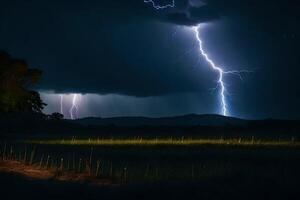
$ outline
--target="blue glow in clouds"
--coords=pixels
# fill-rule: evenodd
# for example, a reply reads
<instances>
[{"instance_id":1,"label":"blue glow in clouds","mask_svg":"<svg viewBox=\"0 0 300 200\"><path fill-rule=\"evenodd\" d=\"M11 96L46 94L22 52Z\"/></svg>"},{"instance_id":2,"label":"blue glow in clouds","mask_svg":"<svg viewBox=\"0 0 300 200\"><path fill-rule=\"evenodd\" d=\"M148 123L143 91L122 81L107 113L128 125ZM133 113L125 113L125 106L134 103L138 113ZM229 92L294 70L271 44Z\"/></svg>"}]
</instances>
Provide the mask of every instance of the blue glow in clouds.
<instances>
[{"instance_id":1,"label":"blue glow in clouds","mask_svg":"<svg viewBox=\"0 0 300 200\"><path fill-rule=\"evenodd\" d=\"M78 118L78 114L79 106L80 102L79 102L81 98L81 94L75 94L77 93L73 94L72 103L72 104L71 108L69 112L70 112L70 115L71 119L76 119Z\"/></svg>"},{"instance_id":2,"label":"blue glow in clouds","mask_svg":"<svg viewBox=\"0 0 300 200\"><path fill-rule=\"evenodd\" d=\"M82 95L74 93L75 94L59 94L58 96L60 100L60 113L64 115L65 115L65 109L66 109L64 105L69 103L70 102L71 102L69 112L69 117L72 119L77 119L78 117L79 101L80 100ZM71 97L71 101L70 100ZM67 117L66 115L65 117Z\"/></svg>"},{"instance_id":3,"label":"blue glow in clouds","mask_svg":"<svg viewBox=\"0 0 300 200\"><path fill-rule=\"evenodd\" d=\"M221 67L216 65L211 59L205 51L203 47L203 43L200 37L200 31L199 33L200 25L191 28L194 32L197 40L199 44L199 49L202 57L203 57L213 70L217 72L219 76L218 81L217 80L219 90L220 102L222 108L221 113L221 114L225 116L229 116L230 114L228 110L228 106L226 98L226 85L224 81L224 75L227 74L236 75L240 77L242 79L241 73L246 73L250 72L246 70L236 71L238 70L228 71L224 71ZM144 0L145 3L152 3L153 7L154 8L158 10L160 9L164 9L171 8L175 7L175 0L173 0L172 4L168 4L161 6L162 5L158 5L152 0Z\"/></svg>"}]
</instances>

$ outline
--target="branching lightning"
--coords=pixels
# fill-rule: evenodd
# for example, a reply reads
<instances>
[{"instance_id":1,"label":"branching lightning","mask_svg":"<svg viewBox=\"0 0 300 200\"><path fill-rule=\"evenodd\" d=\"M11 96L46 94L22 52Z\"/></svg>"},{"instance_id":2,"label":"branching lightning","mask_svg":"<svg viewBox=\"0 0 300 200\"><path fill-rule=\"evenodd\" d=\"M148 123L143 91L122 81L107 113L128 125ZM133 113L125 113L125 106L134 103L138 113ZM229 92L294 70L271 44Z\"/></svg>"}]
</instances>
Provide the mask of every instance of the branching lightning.
<instances>
[{"instance_id":1,"label":"branching lightning","mask_svg":"<svg viewBox=\"0 0 300 200\"><path fill-rule=\"evenodd\" d=\"M154 0L144 0L144 3L151 3L154 9L155 8L157 10L165 9L170 8L174 8L175 6L175 0L172 0L172 3L168 4L162 6L155 3Z\"/></svg>"},{"instance_id":2,"label":"branching lightning","mask_svg":"<svg viewBox=\"0 0 300 200\"><path fill-rule=\"evenodd\" d=\"M229 75L234 75L238 76L241 80L243 80L242 75L242 73L249 73L252 71L246 70L236 70L226 71L222 69L222 67L216 65L211 59L205 51L203 47L203 43L200 37L199 27L200 25L197 26L192 28L195 33L196 38L199 44L199 50L201 54L201 56L205 58L205 59L209 64L213 70L217 72L219 76L218 82L218 86L220 89L220 98L222 109L222 114L225 116L231 115L230 114L228 110L228 106L226 98L227 89L226 91L226 85L224 81L224 75L231 74Z\"/></svg>"},{"instance_id":3,"label":"branching lightning","mask_svg":"<svg viewBox=\"0 0 300 200\"><path fill-rule=\"evenodd\" d=\"M69 112L70 112L70 116L72 120L76 119L77 117L78 106L77 105L78 94L74 94L73 97L72 102L72 106Z\"/></svg>"},{"instance_id":4,"label":"branching lightning","mask_svg":"<svg viewBox=\"0 0 300 200\"><path fill-rule=\"evenodd\" d=\"M221 105L222 109L221 113L225 116L231 115L230 114L228 110L228 106L226 96L227 92L226 85L224 81L224 75L230 74L231 75L235 75L239 77L242 81L242 73L247 73L251 72L247 70L243 70L237 71L239 70L225 71L221 66L217 66L205 51L203 47L203 43L200 37L200 33L199 31L200 25L193 27L192 29L194 32L197 40L199 44L199 50L202 57L203 57L213 70L217 72L219 76L218 81L217 80L218 86L215 88L219 88L219 92ZM158 10L161 9L174 8L175 6L175 0L172 1L172 4L168 4L163 6L158 5L152 0L144 0L144 3L152 3L153 7L154 8Z\"/></svg>"},{"instance_id":5,"label":"branching lightning","mask_svg":"<svg viewBox=\"0 0 300 200\"><path fill-rule=\"evenodd\" d=\"M65 101L70 102L70 96L71 98L71 106L69 111L69 115L71 119L75 119L78 118L78 107L79 101L81 98L81 94L75 94L77 93L73 94L75 93L69 95L64 94L60 94L59 96L60 100L60 113L64 115L65 115L64 110L65 112L64 103Z\"/></svg>"},{"instance_id":6,"label":"branching lightning","mask_svg":"<svg viewBox=\"0 0 300 200\"><path fill-rule=\"evenodd\" d=\"M211 66L213 70L217 71L219 75L218 84L220 88L220 95L222 107L222 114L225 116L229 115L228 114L226 98L225 94L226 90L225 85L223 79L225 73L231 73L229 72L224 72L223 69L215 65L214 63L205 52L203 48L202 40L200 38L199 30L199 26L195 27L193 27L197 40L199 43L199 49L201 54L210 65Z\"/></svg>"}]
</instances>

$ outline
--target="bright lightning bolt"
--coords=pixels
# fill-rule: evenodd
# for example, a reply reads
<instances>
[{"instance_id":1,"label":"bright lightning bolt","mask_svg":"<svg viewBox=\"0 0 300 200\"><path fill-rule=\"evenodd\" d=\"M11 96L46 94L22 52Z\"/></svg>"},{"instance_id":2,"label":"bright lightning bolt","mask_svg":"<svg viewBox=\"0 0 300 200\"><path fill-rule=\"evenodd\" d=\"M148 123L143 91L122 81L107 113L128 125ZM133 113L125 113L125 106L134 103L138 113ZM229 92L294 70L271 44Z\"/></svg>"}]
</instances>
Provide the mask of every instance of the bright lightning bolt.
<instances>
[{"instance_id":1,"label":"bright lightning bolt","mask_svg":"<svg viewBox=\"0 0 300 200\"><path fill-rule=\"evenodd\" d=\"M202 40L200 38L199 30L199 26L193 28L194 31L198 42L199 42L199 49L201 54L210 65L214 71L217 71L219 75L218 83L220 87L220 95L222 107L222 114L225 116L229 115L228 114L226 98L225 94L226 90L223 78L225 73L231 73L229 72L224 72L223 69L215 65L215 64L209 57L205 52L203 48Z\"/></svg>"},{"instance_id":2,"label":"bright lightning bolt","mask_svg":"<svg viewBox=\"0 0 300 200\"><path fill-rule=\"evenodd\" d=\"M155 8L157 10L159 10L169 8L174 8L175 6L175 0L172 0L172 3L164 5L165 6L158 5L153 1L155 0L144 0L144 3L151 3L154 9Z\"/></svg>"},{"instance_id":3,"label":"bright lightning bolt","mask_svg":"<svg viewBox=\"0 0 300 200\"><path fill-rule=\"evenodd\" d=\"M224 81L224 75L229 74L238 76L242 81L242 73L248 73L252 71L244 70L237 71L239 70L225 71L221 68L223 67L218 66L213 62L205 51L203 47L203 45L202 40L201 40L199 31L200 25L193 27L193 28L196 38L199 44L199 48L202 58L203 56L213 70L217 72L219 76L218 81L218 87L216 88L220 88L220 99L222 108L222 112L221 112L224 116L228 116L230 114L228 110L228 106L226 98L226 94L227 90L226 89L226 85ZM174 8L175 6L175 0L172 1L172 4L168 4L163 6L158 5L152 0L144 0L144 3L152 3L153 8L157 10L170 8Z\"/></svg>"},{"instance_id":4,"label":"bright lightning bolt","mask_svg":"<svg viewBox=\"0 0 300 200\"><path fill-rule=\"evenodd\" d=\"M61 94L59 95L60 101L60 113L64 115L65 114L64 111L65 111L64 104L65 101L70 102L70 97L71 99L71 106L69 110L69 115L71 119L75 119L78 118L78 110L79 106L78 106L80 102L79 102L81 99L81 94L77 94L72 93L74 94L70 94L70 96L65 94Z\"/></svg>"},{"instance_id":5,"label":"bright lightning bolt","mask_svg":"<svg viewBox=\"0 0 300 200\"><path fill-rule=\"evenodd\" d=\"M213 70L217 72L219 74L218 85L219 89L220 87L220 98L222 109L222 114L225 116L231 115L230 114L228 110L228 105L226 99L226 85L224 81L224 75L229 74L238 76L242 81L243 79L241 74L244 73L251 73L251 71L247 70L237 70L225 71L221 68L223 67L218 66L213 62L205 51L203 47L203 43L200 37L200 35L199 31L200 25L197 26L192 28L195 33L196 38L199 44L199 49L201 54L209 64Z\"/></svg>"},{"instance_id":6,"label":"bright lightning bolt","mask_svg":"<svg viewBox=\"0 0 300 200\"><path fill-rule=\"evenodd\" d=\"M78 96L79 95L75 94L73 96L72 102L72 106L70 110L70 115L72 120L76 119L77 115L78 108L77 104L77 100Z\"/></svg>"}]
</instances>

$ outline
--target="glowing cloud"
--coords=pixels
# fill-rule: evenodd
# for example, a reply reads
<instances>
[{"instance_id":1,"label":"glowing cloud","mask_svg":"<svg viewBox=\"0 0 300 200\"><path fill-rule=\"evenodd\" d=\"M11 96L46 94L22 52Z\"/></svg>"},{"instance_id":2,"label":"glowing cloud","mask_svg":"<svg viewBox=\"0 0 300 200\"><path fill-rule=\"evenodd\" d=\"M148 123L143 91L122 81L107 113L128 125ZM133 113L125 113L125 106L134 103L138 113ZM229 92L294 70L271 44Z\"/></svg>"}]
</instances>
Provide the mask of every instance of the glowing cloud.
<instances>
[{"instance_id":1,"label":"glowing cloud","mask_svg":"<svg viewBox=\"0 0 300 200\"><path fill-rule=\"evenodd\" d=\"M58 95L60 96L60 113L64 115L63 109L64 111L63 107L63 103L64 95L60 94L62 95Z\"/></svg>"}]
</instances>

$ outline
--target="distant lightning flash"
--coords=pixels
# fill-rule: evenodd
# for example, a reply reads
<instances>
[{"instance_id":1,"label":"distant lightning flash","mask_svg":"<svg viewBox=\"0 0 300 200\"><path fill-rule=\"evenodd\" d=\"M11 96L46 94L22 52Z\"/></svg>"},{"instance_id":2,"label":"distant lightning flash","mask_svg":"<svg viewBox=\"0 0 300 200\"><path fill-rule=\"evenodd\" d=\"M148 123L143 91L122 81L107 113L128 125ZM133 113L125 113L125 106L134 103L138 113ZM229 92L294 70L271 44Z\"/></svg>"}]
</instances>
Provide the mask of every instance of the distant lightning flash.
<instances>
[{"instance_id":1,"label":"distant lightning flash","mask_svg":"<svg viewBox=\"0 0 300 200\"><path fill-rule=\"evenodd\" d=\"M64 96L62 93L60 96L60 112L63 116L64 115L63 108L63 100Z\"/></svg>"},{"instance_id":2,"label":"distant lightning flash","mask_svg":"<svg viewBox=\"0 0 300 200\"><path fill-rule=\"evenodd\" d=\"M74 93L76 94L70 94L71 96L71 107L69 111L69 115L71 119L76 119L78 116L78 104L79 102L77 101L81 99L81 96L82 95ZM64 94L60 94L59 96L60 100L60 113L64 115L65 115L64 111L65 111L64 105L64 101L65 101L69 102L70 98L69 100L69 95Z\"/></svg>"},{"instance_id":3,"label":"distant lightning flash","mask_svg":"<svg viewBox=\"0 0 300 200\"><path fill-rule=\"evenodd\" d=\"M228 106L226 98L227 89L226 91L226 85L224 81L224 75L228 74L235 75L242 79L242 77L241 73L247 73L251 72L247 70L242 70L240 71L236 70L228 71L224 71L221 66L217 66L205 51L203 47L203 45L202 40L201 40L199 31L200 25L193 27L192 29L194 32L197 40L199 44L199 49L202 57L204 57L206 61L210 66L213 70L217 72L219 76L218 81L218 87L216 88L220 88L220 100L222 108L222 109L221 113L225 116L231 115L230 114L228 110ZM144 3L152 3L153 7L158 10L161 9L174 8L175 6L175 0L172 1L172 4L168 4L163 6L158 5L152 0L144 0Z\"/></svg>"},{"instance_id":4,"label":"distant lightning flash","mask_svg":"<svg viewBox=\"0 0 300 200\"><path fill-rule=\"evenodd\" d=\"M70 110L70 115L72 120L76 119L77 117L77 113L78 109L77 102L78 95L76 94L75 94L73 96L72 102L72 106Z\"/></svg>"},{"instance_id":5,"label":"distant lightning flash","mask_svg":"<svg viewBox=\"0 0 300 200\"><path fill-rule=\"evenodd\" d=\"M170 8L174 8L175 6L175 0L172 0L172 3L164 5L165 6L158 5L153 1L155 0L144 0L144 3L151 3L154 9L155 8L157 10L165 9Z\"/></svg>"}]
</instances>

